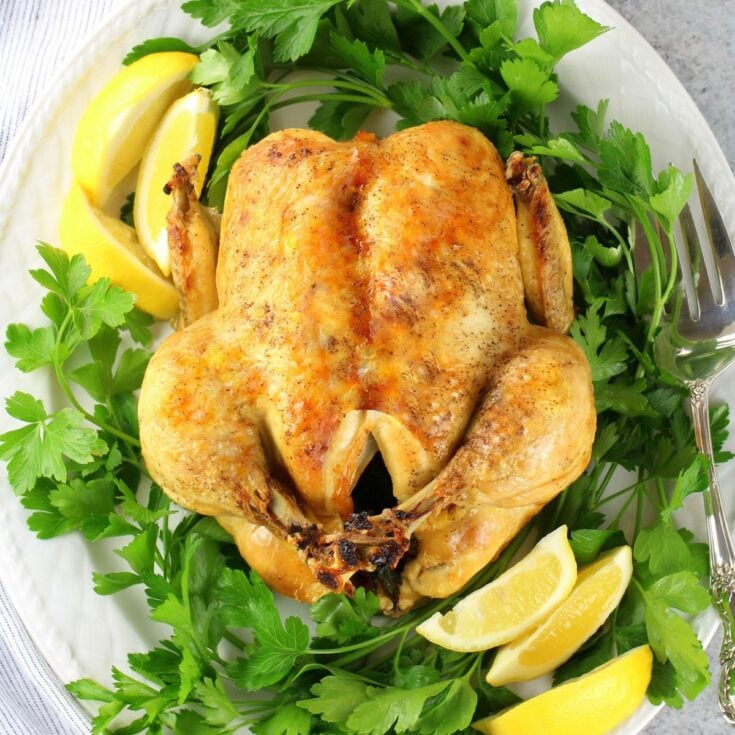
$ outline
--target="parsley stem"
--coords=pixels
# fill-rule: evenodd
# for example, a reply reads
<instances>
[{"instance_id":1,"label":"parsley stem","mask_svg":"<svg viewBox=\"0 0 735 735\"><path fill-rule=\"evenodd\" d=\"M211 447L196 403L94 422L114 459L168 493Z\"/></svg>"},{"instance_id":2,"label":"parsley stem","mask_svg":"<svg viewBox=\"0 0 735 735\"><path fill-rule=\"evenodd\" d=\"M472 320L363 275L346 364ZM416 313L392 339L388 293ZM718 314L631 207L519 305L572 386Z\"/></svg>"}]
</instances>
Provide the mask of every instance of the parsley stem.
<instances>
[{"instance_id":1,"label":"parsley stem","mask_svg":"<svg viewBox=\"0 0 735 735\"><path fill-rule=\"evenodd\" d=\"M599 483L595 492L595 505L596 507L600 505L600 499L608 486L617 468L615 464L611 463L607 465L605 473L601 482Z\"/></svg>"},{"instance_id":2,"label":"parsley stem","mask_svg":"<svg viewBox=\"0 0 735 735\"><path fill-rule=\"evenodd\" d=\"M197 46L193 46L193 52L199 55L208 50L216 45L218 41L231 39L234 33L231 27L229 29L211 38L207 41Z\"/></svg>"},{"instance_id":3,"label":"parsley stem","mask_svg":"<svg viewBox=\"0 0 735 735\"><path fill-rule=\"evenodd\" d=\"M660 477L656 477L656 488L658 492L658 499L660 503L660 508L666 508L668 505L668 500L664 486L663 479Z\"/></svg>"},{"instance_id":4,"label":"parsley stem","mask_svg":"<svg viewBox=\"0 0 735 735\"><path fill-rule=\"evenodd\" d=\"M657 500L655 495L651 496L653 491L651 487L651 482L640 485L639 491L642 496L641 503L647 499L652 508L657 508L658 504Z\"/></svg>"},{"instance_id":5,"label":"parsley stem","mask_svg":"<svg viewBox=\"0 0 735 735\"><path fill-rule=\"evenodd\" d=\"M56 333L54 352L54 372L60 387L74 408L82 414L86 420L130 445L140 448L140 443L138 439L127 434L116 427L110 425L106 422L99 420L83 408L72 390L64 369L65 359L59 360L58 356L68 330L73 323L73 304L68 304L68 310ZM80 342L75 342L76 347Z\"/></svg>"},{"instance_id":6,"label":"parsley stem","mask_svg":"<svg viewBox=\"0 0 735 735\"><path fill-rule=\"evenodd\" d=\"M558 496L554 502L554 511L550 526L554 528L558 527L560 518L562 517L565 506L570 493L571 484Z\"/></svg>"},{"instance_id":7,"label":"parsley stem","mask_svg":"<svg viewBox=\"0 0 735 735\"><path fill-rule=\"evenodd\" d=\"M383 633L369 639L357 642L353 644L337 648L325 649L310 649L309 653L317 656L324 655L349 654L341 656L331 663L336 666L343 666L363 656L365 649L371 650L376 649L381 645L388 642L397 636L403 634L404 630L408 630L414 625L413 618L385 628ZM357 652L357 656L351 655Z\"/></svg>"},{"instance_id":8,"label":"parsley stem","mask_svg":"<svg viewBox=\"0 0 735 735\"><path fill-rule=\"evenodd\" d=\"M670 262L669 269L669 277L662 297L662 301L664 305L668 302L676 284L676 280L678 273L678 254L673 237L673 233L670 227L665 230Z\"/></svg>"},{"instance_id":9,"label":"parsley stem","mask_svg":"<svg viewBox=\"0 0 735 735\"><path fill-rule=\"evenodd\" d=\"M605 230L611 234L618 243L622 253L625 258L628 269L631 273L635 273L635 269L631 253L629 244L622 236L616 227L611 224L603 217L595 218L595 219Z\"/></svg>"},{"instance_id":10,"label":"parsley stem","mask_svg":"<svg viewBox=\"0 0 735 735\"><path fill-rule=\"evenodd\" d=\"M453 665L444 667L442 673L444 678L454 678L457 676L469 680L475 671L485 652L484 651L479 654L475 653L468 653L460 657Z\"/></svg>"},{"instance_id":11,"label":"parsley stem","mask_svg":"<svg viewBox=\"0 0 735 735\"><path fill-rule=\"evenodd\" d=\"M469 55L457 39L446 27L439 17L429 10L418 0L394 0L396 6L402 7L417 14L430 24L446 41L449 46L454 50L462 61L469 61Z\"/></svg>"},{"instance_id":12,"label":"parsley stem","mask_svg":"<svg viewBox=\"0 0 735 735\"><path fill-rule=\"evenodd\" d=\"M481 651L478 653L474 654L472 663L468 670L462 677L464 679L468 682L480 665L485 655L485 651Z\"/></svg>"},{"instance_id":13,"label":"parsley stem","mask_svg":"<svg viewBox=\"0 0 735 735\"><path fill-rule=\"evenodd\" d=\"M368 95L375 100L378 105L385 107L389 107L391 103L386 96L372 86L365 84L361 84L351 81L345 81L338 79L330 78L332 79L310 79L291 82L275 83L263 83L262 86L269 89L286 92L292 90L308 87L333 87L339 89L349 90Z\"/></svg>"},{"instance_id":14,"label":"parsley stem","mask_svg":"<svg viewBox=\"0 0 735 735\"><path fill-rule=\"evenodd\" d=\"M619 528L619 524L622 517L625 513L632 502L639 495L636 493L630 493L629 497L625 501L615 516L608 525L609 528ZM637 484L631 487L636 488L640 491L640 483L635 483Z\"/></svg>"},{"instance_id":15,"label":"parsley stem","mask_svg":"<svg viewBox=\"0 0 735 735\"><path fill-rule=\"evenodd\" d=\"M399 673L400 667L400 657L407 639L409 632L409 628L406 628L403 633L399 641L393 656L393 668L396 675Z\"/></svg>"},{"instance_id":16,"label":"parsley stem","mask_svg":"<svg viewBox=\"0 0 735 735\"><path fill-rule=\"evenodd\" d=\"M651 258L651 265L653 272L655 295L653 308L646 332L646 345L650 344L656 335L663 313L664 303L665 305L662 276L666 271L666 261L660 239L649 219L643 204L636 197L628 197L632 209L644 233Z\"/></svg>"},{"instance_id":17,"label":"parsley stem","mask_svg":"<svg viewBox=\"0 0 735 735\"><path fill-rule=\"evenodd\" d=\"M651 476L626 486L613 493L602 498L596 503L596 509L614 500L622 495L629 493L641 484L653 479L653 476Z\"/></svg>"},{"instance_id":18,"label":"parsley stem","mask_svg":"<svg viewBox=\"0 0 735 735\"><path fill-rule=\"evenodd\" d=\"M428 65L421 63L405 54L386 50L385 52L386 58L390 60L390 62L410 69L427 76L433 76L434 72Z\"/></svg>"},{"instance_id":19,"label":"parsley stem","mask_svg":"<svg viewBox=\"0 0 735 735\"><path fill-rule=\"evenodd\" d=\"M645 486L641 486L637 493L636 516L635 520L634 537L638 536L641 528L643 512L643 508L644 498L645 494L644 489Z\"/></svg>"},{"instance_id":20,"label":"parsley stem","mask_svg":"<svg viewBox=\"0 0 735 735\"><path fill-rule=\"evenodd\" d=\"M55 362L54 367L57 380L65 395L73 406L78 411L84 416L86 420L108 433L132 446L139 448L141 445L138 439L107 423L98 419L81 405L73 392L60 363Z\"/></svg>"},{"instance_id":21,"label":"parsley stem","mask_svg":"<svg viewBox=\"0 0 735 735\"><path fill-rule=\"evenodd\" d=\"M247 644L238 636L230 630L226 629L223 635L226 640L231 644L240 650L244 650Z\"/></svg>"},{"instance_id":22,"label":"parsley stem","mask_svg":"<svg viewBox=\"0 0 735 735\"><path fill-rule=\"evenodd\" d=\"M127 456L123 457L123 461L134 468L141 473L144 477L149 478L147 470L145 466L138 458L130 446L126 442L125 448Z\"/></svg>"},{"instance_id":23,"label":"parsley stem","mask_svg":"<svg viewBox=\"0 0 735 735\"><path fill-rule=\"evenodd\" d=\"M329 93L319 94L304 95L287 99L274 103L270 107L271 111L295 104L314 101L323 102L331 101L344 102L354 102L352 103L389 108L393 105L387 100L381 101L374 97L370 97L354 95Z\"/></svg>"}]
</instances>

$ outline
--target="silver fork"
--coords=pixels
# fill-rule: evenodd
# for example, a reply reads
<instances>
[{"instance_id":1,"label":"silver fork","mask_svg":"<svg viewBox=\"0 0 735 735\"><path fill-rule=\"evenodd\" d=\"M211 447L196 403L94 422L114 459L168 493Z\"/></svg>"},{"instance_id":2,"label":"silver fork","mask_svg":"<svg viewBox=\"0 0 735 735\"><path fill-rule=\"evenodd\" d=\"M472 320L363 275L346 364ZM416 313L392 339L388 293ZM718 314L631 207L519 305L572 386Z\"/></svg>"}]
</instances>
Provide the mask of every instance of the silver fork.
<instances>
[{"instance_id":1,"label":"silver fork","mask_svg":"<svg viewBox=\"0 0 735 735\"><path fill-rule=\"evenodd\" d=\"M735 257L724 223L711 193L695 160L694 171L707 238L699 239L690 206L686 206L680 217L681 233L675 238L681 267L681 279L670 309L662 323L662 329L655 342L657 364L669 371L689 389L692 417L697 447L709 458L709 486L703 494L710 553L710 587L713 603L722 623L723 641L720 653L721 672L718 693L719 706L724 717L730 724L735 724L735 690L732 681L735 670L735 554L723 506L714 462L709 417L709 391L714 380L735 358Z\"/></svg>"}]
</instances>

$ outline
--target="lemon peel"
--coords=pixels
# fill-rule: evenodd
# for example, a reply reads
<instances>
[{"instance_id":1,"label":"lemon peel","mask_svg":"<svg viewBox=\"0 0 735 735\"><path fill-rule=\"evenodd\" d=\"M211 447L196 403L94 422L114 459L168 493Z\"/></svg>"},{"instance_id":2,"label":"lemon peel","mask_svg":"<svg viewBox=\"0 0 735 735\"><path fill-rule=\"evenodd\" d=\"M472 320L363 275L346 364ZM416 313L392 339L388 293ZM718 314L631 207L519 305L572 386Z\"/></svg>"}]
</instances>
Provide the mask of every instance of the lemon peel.
<instances>
[{"instance_id":1,"label":"lemon peel","mask_svg":"<svg viewBox=\"0 0 735 735\"><path fill-rule=\"evenodd\" d=\"M192 89L193 85L187 76L199 60L197 55L181 52L162 52L145 56L117 72L91 101L80 118L73 141L71 162L74 178L80 183L92 205L103 209L118 185L138 164L155 129L166 111L175 100Z\"/></svg>"},{"instance_id":2,"label":"lemon peel","mask_svg":"<svg viewBox=\"0 0 735 735\"><path fill-rule=\"evenodd\" d=\"M621 546L604 554L594 563L579 570L575 586L569 595L538 628L500 648L485 679L494 686L526 681L550 672L569 659L600 627L619 603L629 584L633 570L631 550L629 546Z\"/></svg>"},{"instance_id":3,"label":"lemon peel","mask_svg":"<svg viewBox=\"0 0 735 735\"><path fill-rule=\"evenodd\" d=\"M605 735L627 719L642 703L651 678L653 656L649 645L643 645L611 660L580 677L573 679L501 712L473 723L472 728L488 735Z\"/></svg>"},{"instance_id":4,"label":"lemon peel","mask_svg":"<svg viewBox=\"0 0 735 735\"><path fill-rule=\"evenodd\" d=\"M159 319L170 319L177 313L179 302L178 295L172 283L163 277L141 246L133 228L91 206L82 188L77 182L73 182L63 206L59 228L61 246L70 255L80 253L84 255L91 269L90 281L106 276L115 284L136 295L136 306Z\"/></svg>"},{"instance_id":5,"label":"lemon peel","mask_svg":"<svg viewBox=\"0 0 735 735\"><path fill-rule=\"evenodd\" d=\"M495 580L467 596L446 614L436 613L416 628L417 632L435 644L456 651L480 651L506 643L519 637L535 627L565 599L575 584L577 573L576 561L568 540L566 526L562 526L540 540L525 557Z\"/></svg>"}]
</instances>

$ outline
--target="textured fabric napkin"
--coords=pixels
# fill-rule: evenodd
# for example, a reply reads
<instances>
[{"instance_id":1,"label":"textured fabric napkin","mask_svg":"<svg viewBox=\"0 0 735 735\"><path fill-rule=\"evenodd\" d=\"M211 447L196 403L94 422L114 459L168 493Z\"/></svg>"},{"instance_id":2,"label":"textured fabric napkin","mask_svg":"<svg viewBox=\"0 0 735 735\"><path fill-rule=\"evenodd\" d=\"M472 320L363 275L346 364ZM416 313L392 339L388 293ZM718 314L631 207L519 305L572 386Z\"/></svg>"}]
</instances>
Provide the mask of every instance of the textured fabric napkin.
<instances>
[{"instance_id":1,"label":"textured fabric napkin","mask_svg":"<svg viewBox=\"0 0 735 735\"><path fill-rule=\"evenodd\" d=\"M0 163L4 159L15 135L21 128L36 101L53 82L56 73L75 52L104 17L122 3L111 0L0 0ZM0 735L80 735L90 732L89 718L76 701L65 689L36 648L9 600L6 592L0 585Z\"/></svg>"}]
</instances>

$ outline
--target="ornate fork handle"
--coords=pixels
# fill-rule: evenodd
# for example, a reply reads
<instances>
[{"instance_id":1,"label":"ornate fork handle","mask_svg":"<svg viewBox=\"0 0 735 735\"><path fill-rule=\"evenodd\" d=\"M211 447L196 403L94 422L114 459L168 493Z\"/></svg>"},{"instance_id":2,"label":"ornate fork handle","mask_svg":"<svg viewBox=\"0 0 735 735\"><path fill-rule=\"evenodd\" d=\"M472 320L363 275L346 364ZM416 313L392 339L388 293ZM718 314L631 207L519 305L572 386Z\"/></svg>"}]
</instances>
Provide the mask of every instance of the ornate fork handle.
<instances>
[{"instance_id":1,"label":"ornate fork handle","mask_svg":"<svg viewBox=\"0 0 735 735\"><path fill-rule=\"evenodd\" d=\"M723 633L723 640L719 658L721 669L718 696L719 706L723 715L731 724L735 724L735 702L730 683L735 672L735 646L733 624L733 596L735 592L735 566L731 564L722 564L712 567L710 577L710 588L712 596L713 606L717 612L722 623Z\"/></svg>"},{"instance_id":2,"label":"ornate fork handle","mask_svg":"<svg viewBox=\"0 0 735 735\"><path fill-rule=\"evenodd\" d=\"M723 640L720 656L721 671L718 692L719 705L723 715L731 724L735 724L735 689L731 683L735 670L735 558L730 533L723 508L714 462L709 419L709 390L711 381L696 380L689 383L690 397L695 435L697 446L710 459L709 476L709 485L704 494L705 511L710 552L710 588L714 607L720 618L723 631Z\"/></svg>"}]
</instances>

